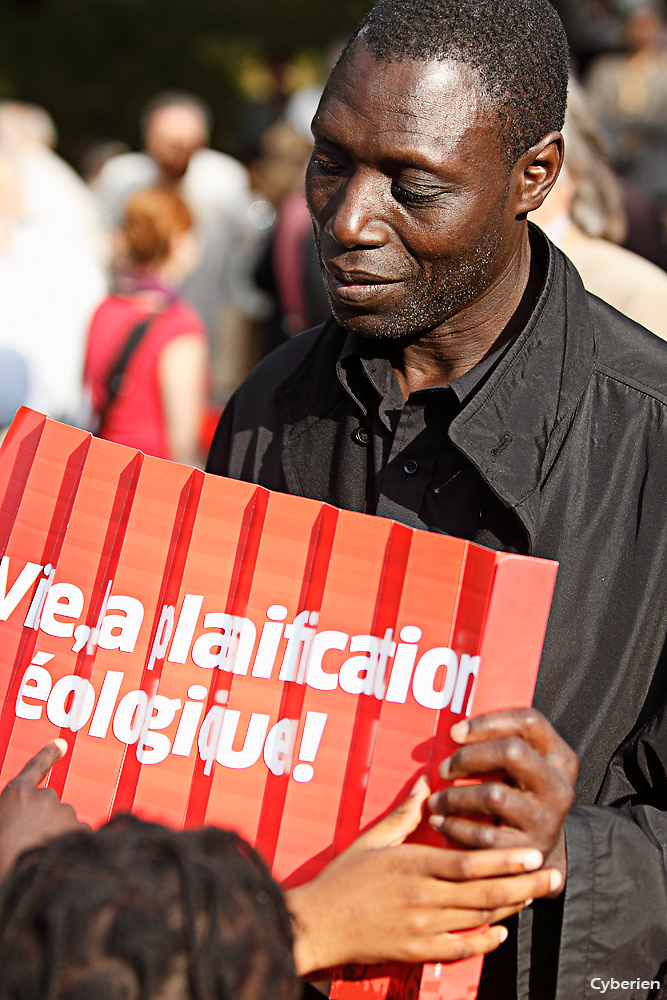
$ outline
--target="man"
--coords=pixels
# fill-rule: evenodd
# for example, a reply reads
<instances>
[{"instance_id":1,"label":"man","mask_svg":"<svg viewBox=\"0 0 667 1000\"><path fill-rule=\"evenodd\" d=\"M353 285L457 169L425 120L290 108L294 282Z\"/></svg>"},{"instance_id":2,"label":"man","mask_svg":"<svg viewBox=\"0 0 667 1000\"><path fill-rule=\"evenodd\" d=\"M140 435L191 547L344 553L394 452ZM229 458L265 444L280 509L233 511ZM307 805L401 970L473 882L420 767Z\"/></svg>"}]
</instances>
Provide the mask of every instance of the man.
<instances>
[{"instance_id":1,"label":"man","mask_svg":"<svg viewBox=\"0 0 667 1000\"><path fill-rule=\"evenodd\" d=\"M195 96L178 92L167 92L156 96L146 108L142 120L145 152L120 154L106 162L93 185L106 226L119 227L128 198L138 190L158 186L174 189L186 200L195 217L201 254L198 266L183 286L184 294L201 314L212 336L216 334L226 309L234 298L233 268L239 240L244 238L247 227L246 211L249 204L247 174L244 167L232 157L209 148L211 122L208 107Z\"/></svg>"},{"instance_id":2,"label":"man","mask_svg":"<svg viewBox=\"0 0 667 1000\"><path fill-rule=\"evenodd\" d=\"M667 836L662 654L667 625L665 477L667 473L667 349L663 343L585 292L574 267L525 218L545 199L561 168L568 53L558 16L545 0L381 0L362 23L332 74L313 124L315 147L307 178L308 197L335 320L286 344L252 373L224 413L209 459L209 471L468 538L492 547L560 560L560 569L533 710L498 713L456 727L463 748L441 769L444 777L488 776L481 784L454 786L431 799L434 824L469 849L516 845L538 847L566 876L565 891L534 905L509 924L510 940L485 962L480 997L572 1000L616 979L627 997L647 997L667 954L667 895L664 858ZM571 807L576 761L569 745L581 758L576 805ZM477 824L475 813L496 821Z\"/></svg>"}]
</instances>

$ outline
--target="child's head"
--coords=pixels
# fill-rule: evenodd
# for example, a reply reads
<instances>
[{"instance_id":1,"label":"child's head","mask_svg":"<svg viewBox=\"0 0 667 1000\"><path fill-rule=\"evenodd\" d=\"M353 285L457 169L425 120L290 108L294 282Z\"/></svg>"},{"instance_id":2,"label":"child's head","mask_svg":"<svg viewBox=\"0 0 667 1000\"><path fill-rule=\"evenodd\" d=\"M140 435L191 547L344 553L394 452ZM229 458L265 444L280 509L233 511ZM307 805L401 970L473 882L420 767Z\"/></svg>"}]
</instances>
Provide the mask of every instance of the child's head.
<instances>
[{"instance_id":1,"label":"child's head","mask_svg":"<svg viewBox=\"0 0 667 1000\"><path fill-rule=\"evenodd\" d=\"M0 999L7 1000L227 1000L293 1000L296 994L290 918L282 894L256 853L237 834L212 828L195 831L174 831L125 816L92 833L76 831L22 856L0 892Z\"/></svg>"}]
</instances>

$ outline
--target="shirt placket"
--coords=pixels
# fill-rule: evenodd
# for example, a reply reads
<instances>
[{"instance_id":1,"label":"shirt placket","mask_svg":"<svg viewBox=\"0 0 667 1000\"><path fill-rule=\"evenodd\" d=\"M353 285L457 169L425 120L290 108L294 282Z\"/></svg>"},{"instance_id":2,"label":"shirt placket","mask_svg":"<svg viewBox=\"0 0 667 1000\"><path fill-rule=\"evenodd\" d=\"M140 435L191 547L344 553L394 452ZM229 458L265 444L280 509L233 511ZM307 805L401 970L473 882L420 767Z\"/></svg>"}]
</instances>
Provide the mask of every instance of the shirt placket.
<instances>
[{"instance_id":1,"label":"shirt placket","mask_svg":"<svg viewBox=\"0 0 667 1000\"><path fill-rule=\"evenodd\" d=\"M432 477L434 454L432 448L425 447L423 436L426 432L423 404L412 404L408 401L403 408L393 440L389 457L380 486L380 491L376 513L381 516L400 519L406 524L408 519L417 526L422 526L418 516L424 495ZM418 447L416 441L422 438Z\"/></svg>"}]
</instances>

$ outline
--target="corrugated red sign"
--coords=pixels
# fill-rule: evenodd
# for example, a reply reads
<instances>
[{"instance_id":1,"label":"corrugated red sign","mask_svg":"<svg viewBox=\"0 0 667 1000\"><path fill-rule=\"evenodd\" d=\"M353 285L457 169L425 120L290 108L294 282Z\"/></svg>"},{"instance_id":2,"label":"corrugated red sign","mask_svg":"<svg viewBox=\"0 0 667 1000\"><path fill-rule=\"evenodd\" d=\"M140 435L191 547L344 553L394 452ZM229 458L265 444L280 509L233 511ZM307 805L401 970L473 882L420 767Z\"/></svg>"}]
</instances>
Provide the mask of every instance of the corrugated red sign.
<instances>
[{"instance_id":1,"label":"corrugated red sign","mask_svg":"<svg viewBox=\"0 0 667 1000\"><path fill-rule=\"evenodd\" d=\"M448 729L463 715L531 702L556 571L552 562L497 553L448 536L433 534L150 458L22 409L0 452L0 781L4 783L49 739L63 734L71 747L66 759L52 774L51 785L91 825L105 821L113 812L129 810L175 827L211 823L235 828L260 850L278 878L290 886L306 880L405 795L421 772L437 787L437 764L453 748ZM331 996L435 997L459 1000L475 996L480 961L443 967L345 970Z\"/></svg>"}]
</instances>

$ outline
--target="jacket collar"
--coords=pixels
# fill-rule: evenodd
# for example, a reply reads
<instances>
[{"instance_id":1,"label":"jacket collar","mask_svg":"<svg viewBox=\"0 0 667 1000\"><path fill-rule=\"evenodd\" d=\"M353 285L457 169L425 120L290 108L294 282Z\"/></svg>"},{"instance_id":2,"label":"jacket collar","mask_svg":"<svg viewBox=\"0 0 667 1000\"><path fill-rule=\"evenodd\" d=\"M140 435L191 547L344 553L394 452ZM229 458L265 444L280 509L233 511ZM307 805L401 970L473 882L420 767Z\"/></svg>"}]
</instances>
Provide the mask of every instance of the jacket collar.
<instances>
[{"instance_id":1,"label":"jacket collar","mask_svg":"<svg viewBox=\"0 0 667 1000\"><path fill-rule=\"evenodd\" d=\"M486 383L451 424L450 439L468 457L501 500L514 509L527 532L532 550L539 519L539 488L550 469L593 370L595 353L594 330L585 290L576 269L560 251L548 242L548 265L544 288L528 323Z\"/></svg>"},{"instance_id":2,"label":"jacket collar","mask_svg":"<svg viewBox=\"0 0 667 1000\"><path fill-rule=\"evenodd\" d=\"M593 370L595 351L594 329L583 284L575 268L561 252L543 237L548 247L547 275L542 292L528 323L482 387L451 423L450 437L503 502L513 509L525 528L532 551L539 520L539 487L548 473ZM332 319L325 324L314 345L294 371L277 387L275 401L284 428L283 463L288 490L299 494L329 499L323 478L321 462L313 463L312 451L318 444L317 424L336 417L344 401L352 402L335 374L348 334ZM348 458L360 463L362 449L348 451Z\"/></svg>"}]
</instances>

